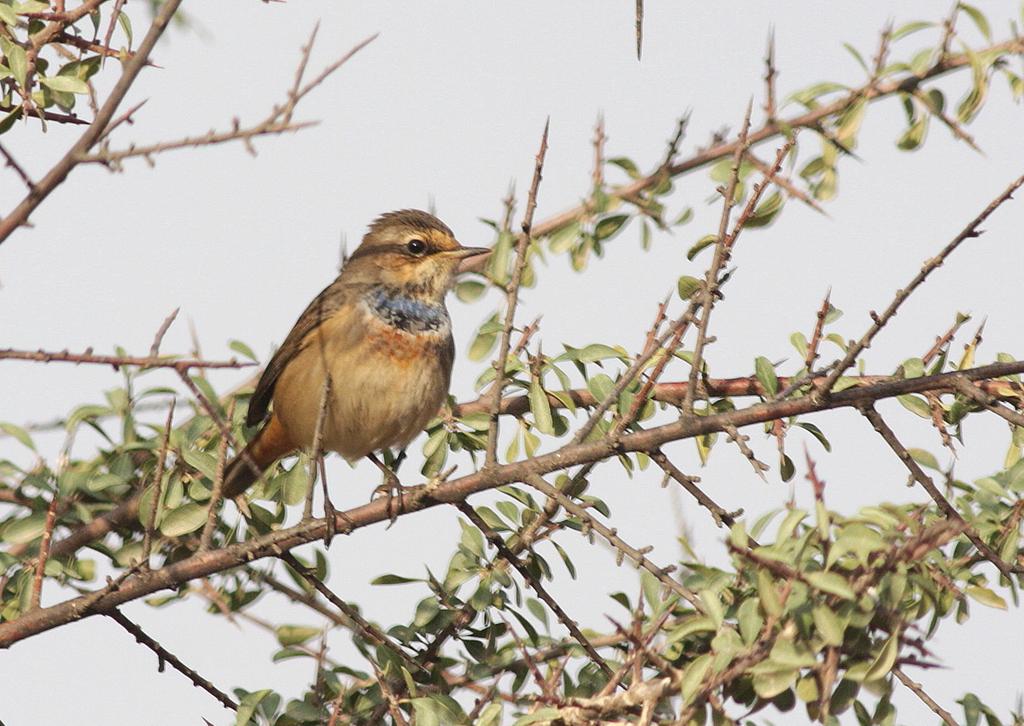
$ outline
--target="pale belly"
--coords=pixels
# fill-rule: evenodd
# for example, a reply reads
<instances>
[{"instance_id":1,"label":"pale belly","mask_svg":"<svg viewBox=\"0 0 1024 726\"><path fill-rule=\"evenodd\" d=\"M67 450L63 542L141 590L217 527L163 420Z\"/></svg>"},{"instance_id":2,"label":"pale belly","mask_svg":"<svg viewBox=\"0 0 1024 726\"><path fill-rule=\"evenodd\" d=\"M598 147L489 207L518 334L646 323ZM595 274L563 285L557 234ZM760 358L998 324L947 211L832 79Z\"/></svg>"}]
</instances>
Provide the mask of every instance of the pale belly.
<instances>
[{"instance_id":1,"label":"pale belly","mask_svg":"<svg viewBox=\"0 0 1024 726\"><path fill-rule=\"evenodd\" d=\"M328 409L322 433L322 450L338 452L348 460L356 460L374 451L389 447L404 448L438 412L448 389L450 373L441 352L448 343L449 329L413 334L371 321L362 327L357 336L348 330L332 330L329 324L322 326L325 334L305 347L286 367L275 387L274 410L295 444L311 450L325 381L325 371L330 371L331 384Z\"/></svg>"}]
</instances>

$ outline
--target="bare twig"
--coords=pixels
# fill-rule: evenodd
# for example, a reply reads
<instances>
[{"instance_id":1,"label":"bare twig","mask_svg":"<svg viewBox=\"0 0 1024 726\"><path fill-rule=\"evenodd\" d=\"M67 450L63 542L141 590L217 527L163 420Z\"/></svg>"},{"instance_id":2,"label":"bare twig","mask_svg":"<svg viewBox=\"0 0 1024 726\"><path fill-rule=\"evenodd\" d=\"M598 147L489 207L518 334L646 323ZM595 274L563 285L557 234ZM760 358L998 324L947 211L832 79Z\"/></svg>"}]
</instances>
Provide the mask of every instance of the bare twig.
<instances>
[{"instance_id":1,"label":"bare twig","mask_svg":"<svg viewBox=\"0 0 1024 726\"><path fill-rule=\"evenodd\" d=\"M543 167L548 144L549 121L546 121L539 150L536 156L533 177L528 195L521 233L517 241L515 262L510 280L506 288L507 299L505 315L497 357L494 363L496 378L492 387L491 406L491 417L489 422L485 466L494 466L497 462L497 446L499 430L498 414L505 381L507 361L510 349L510 342L523 272L531 239L532 224Z\"/></svg>"},{"instance_id":2,"label":"bare twig","mask_svg":"<svg viewBox=\"0 0 1024 726\"><path fill-rule=\"evenodd\" d=\"M957 726L957 723L951 714L940 706L924 691L920 683L914 681L905 674L899 667L892 669L893 675L905 686L910 690L926 705L949 726Z\"/></svg>"},{"instance_id":3,"label":"bare twig","mask_svg":"<svg viewBox=\"0 0 1024 726\"><path fill-rule=\"evenodd\" d=\"M159 349L165 335L171 325L174 321L181 307L177 307L169 314L161 324L156 333L149 352L149 358L157 358L159 355Z\"/></svg>"},{"instance_id":4,"label":"bare twig","mask_svg":"<svg viewBox=\"0 0 1024 726\"><path fill-rule=\"evenodd\" d=\"M30 599L30 609L35 609L39 607L46 564L50 553L50 545L53 532L55 526L59 499L55 490L48 507L44 528L42 535Z\"/></svg>"},{"instance_id":5,"label":"bare twig","mask_svg":"<svg viewBox=\"0 0 1024 726\"><path fill-rule=\"evenodd\" d=\"M473 507L463 500L456 504L457 508L480 530L506 561L510 563L551 610L587 653L590 658L608 677L612 677L612 670L579 629L578 624L566 614L564 610L533 575L526 566L508 547L500 535L491 528L476 512Z\"/></svg>"},{"instance_id":6,"label":"bare twig","mask_svg":"<svg viewBox=\"0 0 1024 726\"><path fill-rule=\"evenodd\" d=\"M164 663L168 663L175 669L187 677L195 686L207 692L226 708L234 711L238 711L238 704L197 672L186 665L147 634L135 623L129 619L117 609L114 608L104 613L109 617L134 636L136 641L150 649L157 655L159 663L159 671L163 671Z\"/></svg>"},{"instance_id":7,"label":"bare twig","mask_svg":"<svg viewBox=\"0 0 1024 726\"><path fill-rule=\"evenodd\" d=\"M18 175L31 193L35 188L35 184L24 169L14 158L8 150L0 143L0 154L2 154L5 160L6 166L12 169Z\"/></svg>"},{"instance_id":8,"label":"bare twig","mask_svg":"<svg viewBox=\"0 0 1024 726\"><path fill-rule=\"evenodd\" d=\"M979 236L982 232L978 228L995 210L1012 197L1013 193L1024 183L1024 174L1016 179L1003 191L934 257L926 261L920 270L905 288L898 290L893 300L881 315L872 313L873 324L858 341L851 341L846 354L822 383L815 386L815 396L828 395L838 379L852 366L862 351L869 347L875 336L896 314L903 303L927 278L936 269L956 250L963 241Z\"/></svg>"},{"instance_id":9,"label":"bare twig","mask_svg":"<svg viewBox=\"0 0 1024 726\"><path fill-rule=\"evenodd\" d=\"M174 359L166 357L148 357L105 355L94 355L89 348L84 353L72 353L68 351L18 350L9 348L0 350L0 360L22 360L48 363L55 362L65 362L77 364L90 364L109 365L116 369L126 365L147 368L173 368L179 370L186 370L192 368L241 368L255 365L254 363L242 362L232 359L225 361L207 361L195 359Z\"/></svg>"},{"instance_id":10,"label":"bare twig","mask_svg":"<svg viewBox=\"0 0 1024 726\"><path fill-rule=\"evenodd\" d=\"M202 532L198 551L205 551L210 548L217 521L217 511L222 499L224 475L228 442L227 438L222 436L218 446L217 463L209 505L207 519ZM233 420L236 400L232 399L229 405L227 417L229 421Z\"/></svg>"}]
</instances>

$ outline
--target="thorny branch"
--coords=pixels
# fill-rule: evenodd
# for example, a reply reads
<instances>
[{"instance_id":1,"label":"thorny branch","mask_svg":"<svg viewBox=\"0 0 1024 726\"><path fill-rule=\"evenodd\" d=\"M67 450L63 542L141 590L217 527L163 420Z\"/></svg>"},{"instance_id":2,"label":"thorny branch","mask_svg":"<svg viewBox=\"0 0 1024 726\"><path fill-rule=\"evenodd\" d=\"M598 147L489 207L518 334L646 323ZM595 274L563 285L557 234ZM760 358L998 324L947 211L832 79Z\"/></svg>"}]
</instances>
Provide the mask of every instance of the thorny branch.
<instances>
[{"instance_id":1,"label":"thorny branch","mask_svg":"<svg viewBox=\"0 0 1024 726\"><path fill-rule=\"evenodd\" d=\"M533 177L527 199L527 204L522 225L522 231L517 240L515 261L511 277L506 288L506 309L497 356L494 363L496 377L492 386L490 417L487 440L485 466L494 466L497 461L497 447L499 431L498 412L503 392L512 331L522 278L532 237L532 225L548 142L549 121L546 121L539 150L536 156Z\"/></svg>"}]
</instances>

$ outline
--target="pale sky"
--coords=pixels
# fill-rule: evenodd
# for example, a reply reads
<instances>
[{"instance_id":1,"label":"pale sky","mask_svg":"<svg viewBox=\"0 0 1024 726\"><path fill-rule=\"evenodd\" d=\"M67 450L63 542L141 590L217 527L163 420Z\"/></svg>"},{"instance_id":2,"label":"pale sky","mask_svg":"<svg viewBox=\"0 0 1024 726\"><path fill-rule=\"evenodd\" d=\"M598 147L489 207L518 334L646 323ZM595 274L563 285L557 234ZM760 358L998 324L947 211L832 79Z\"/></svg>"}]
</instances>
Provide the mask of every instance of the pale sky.
<instances>
[{"instance_id":1,"label":"pale sky","mask_svg":"<svg viewBox=\"0 0 1024 726\"><path fill-rule=\"evenodd\" d=\"M150 99L132 127L118 131L112 145L165 140L258 120L285 97L301 47L318 18L322 25L310 68L317 69L374 32L382 35L298 107L297 119L319 119L320 125L294 135L258 140L255 159L239 145L159 156L155 169L133 160L119 176L97 167L80 169L33 215L34 229L21 230L0 246L0 347L146 352L161 321L177 306L182 312L164 341L163 352L188 352L191 320L208 358L229 357L228 340L242 339L263 357L281 342L304 305L336 274L341 239L354 246L373 217L389 209L432 205L466 245L490 245L492 236L478 218L499 216L510 179L524 195L545 118L552 126L537 219L578 203L590 186L592 124L604 113L609 156L628 155L646 169L658 162L679 115L694 112L683 155L706 143L714 130L737 127L750 96L761 102L764 42L774 24L780 96L822 80L860 83L863 74L841 44L848 41L870 58L885 20L941 20L950 4L925 0L885 3L764 2L733 9L724 4L648 1L643 60L634 57L633 2L316 2L222 2L184 5L202 32L171 31L127 101ZM772 228L743 234L733 262L738 268L713 316L718 341L707 353L714 376L749 375L756 355L794 360L789 333L809 330L825 290L846 314L836 330L855 338L918 268L1024 169L1022 115L1000 77L972 131L986 155L976 154L934 122L925 148L911 155L894 148L905 121L898 100L872 106L857 151L862 161L846 160L828 219L794 202ZM0 655L0 719L9 726L58 723L231 724L228 712L174 671L157 674L155 657L108 619L94 617L31 639ZM583 275L551 255L536 288L523 292L521 323L541 314L544 351L599 341L638 349L658 303L682 274L700 275L707 258L686 262L684 251L717 224L718 208L706 204L715 187L702 170L679 183L673 210L693 205L696 219L642 252L635 227L614 240ZM1019 297L1024 199L1009 203L911 301L866 354L870 373L890 373L903 359L921 355L959 310L987 320L981 362L1003 350L1020 356ZM367 584L384 571L413 576L444 569L460 534L454 510L435 509L334 540L331 587L382 624L407 618L426 591L413 586L381 588ZM158 611L136 602L124 611L171 650L223 689L269 687L296 697L312 678L311 662L270 663L271 636L203 614L198 601ZM949 620L932 643L935 658L951 667L910 674L957 716L956 698L973 689L1004 718L1023 689L1019 662L1024 643L1021 613L993 611L972 602L970 621L959 627ZM612 462L595 474L591 491L612 506L614 524L631 544L656 546L651 559L666 564L681 557L675 537L684 522L699 553L711 563L724 563L723 532L679 492L659 489L656 471L628 480ZM905 471L856 414L836 412L810 418L829 433L834 454L812 447L830 507L846 514L877 500L924 502L923 491L905 488ZM0 420L23 424L54 419L121 383L110 369L2 362ZM690 441L667 449L726 508L744 507L752 518L785 503L794 487L798 502L809 501L802 462L792 486L779 482L773 443L751 428L751 445L773 468L765 485L736 451L722 445L702 472ZM558 541L578 557L580 581L560 577L551 588L582 625L602 629L617 606L606 593L639 587L632 567L615 568L612 554L565 534ZM458 351L452 392L466 400L483 365L464 356L475 327L495 310L496 296L469 305L451 301ZM2 141L37 177L72 143L76 130L53 126L44 137L31 125L12 130ZM956 472L968 480L999 468L1008 440L1005 425L968 425ZM330 469L336 506L362 504L378 481L370 466L353 472L335 460ZM883 407L908 443L949 459L928 424L895 406ZM319 625L310 615L269 597L253 611L270 620ZM901 724L934 723L935 716L897 686ZM1017 3L979 1L1001 40ZM0 175L4 211L23 193L15 175ZM0 438L0 457L29 461L11 438ZM333 657L353 657L346 633L332 634ZM894 56L905 60L927 42L924 36L897 45ZM967 73L942 84L956 100L966 87ZM226 390L247 375L229 371L211 377ZM59 434L38 438L47 456L59 449ZM774 723L804 723L800 707ZM87 457L94 442L83 436L74 455ZM419 466L418 440L410 449L409 474ZM44 605L67 596L49 584ZM792 436L790 454L802 459L801 438ZM150 375L149 384L173 384L173 376ZM140 37L144 10L130 7ZM665 381L686 375L682 367L666 372Z\"/></svg>"}]
</instances>

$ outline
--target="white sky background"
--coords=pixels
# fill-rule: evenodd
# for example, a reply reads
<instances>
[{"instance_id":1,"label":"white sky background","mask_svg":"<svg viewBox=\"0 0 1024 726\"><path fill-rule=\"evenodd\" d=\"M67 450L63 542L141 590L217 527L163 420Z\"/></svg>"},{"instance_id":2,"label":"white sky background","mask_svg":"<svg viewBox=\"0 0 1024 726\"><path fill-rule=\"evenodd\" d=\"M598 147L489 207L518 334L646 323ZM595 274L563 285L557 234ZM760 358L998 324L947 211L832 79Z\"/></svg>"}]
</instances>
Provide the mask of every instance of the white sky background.
<instances>
[{"instance_id":1,"label":"white sky background","mask_svg":"<svg viewBox=\"0 0 1024 726\"><path fill-rule=\"evenodd\" d=\"M510 178L525 195L544 119L551 116L550 147L539 198L538 220L576 203L590 186L592 123L605 114L609 156L627 155L648 169L660 159L677 117L694 109L684 156L724 125L736 129L750 95L761 101L765 38L775 24L780 97L822 79L861 83L862 72L840 44L850 42L870 58L884 20L941 19L949 3L747 3L738 11L721 4L648 2L643 61L635 60L632 2L408 3L272 2L185 4L204 32L171 31L127 101L150 99L132 127L118 130L113 145L171 139L261 118L290 86L299 51L316 19L322 20L313 71L377 30L382 35L301 105L296 118L322 120L316 129L256 142L258 158L235 146L167 154L151 169L135 160L122 175L82 168L33 215L34 229L19 231L0 248L0 347L147 351L159 322L176 306L183 311L162 344L164 353L190 350L187 319L193 320L207 358L229 357L228 339L242 339L264 357L280 342L303 307L335 275L343 235L354 248L371 218L386 210L432 204L465 244L491 244L491 233L477 218L498 216ZM756 355L794 360L789 333L809 330L824 292L847 314L835 330L856 338L902 284L1024 168L1021 116L1000 77L972 131L987 155L977 155L933 121L926 148L908 156L893 145L905 123L896 99L871 107L858 151L864 163L845 160L829 220L792 201L773 228L744 233L733 261L739 267L712 319L718 341L707 353L714 375L748 375ZM9 726L55 723L227 723L231 717L176 672L157 674L155 657L109 620L96 617L36 637L0 655L0 719ZM642 253L635 228L625 232L580 276L554 258L522 300L520 322L541 314L544 351L597 341L639 348L656 306L681 274L700 275L708 255L686 263L685 249L717 225L718 208L706 205L714 186L701 171L681 182L673 211L692 204L697 219ZM905 358L921 355L960 309L988 319L981 361L1002 350L1020 355L1019 300L1024 199L1010 202L915 295L867 354L870 372L887 373ZM406 618L425 591L414 586L373 588L367 582L384 571L419 577L425 565L442 572L459 533L454 510L434 509L333 542L331 587L383 624ZM311 662L269 663L274 640L258 630L233 628L190 603L161 611L136 603L124 610L163 644L223 689L271 687L293 696L312 678ZM953 668L912 673L948 710L961 714L953 700L972 689L1005 717L1020 692L1024 630L1020 611L997 612L972 603L972 618L961 627L947 621L933 643L935 656ZM651 471L630 480L611 462L594 477L591 492L611 503L614 523L628 542L656 545L651 559L666 564L681 556L674 536L685 521L696 549L711 562L722 562L722 530ZM834 443L832 456L810 443L832 509L846 513L875 500L924 501L897 461L857 415L839 412L813 417ZM121 382L109 369L3 362L0 372L0 419L21 423L53 419ZM798 471L793 487L779 482L773 444L751 428L752 446L773 468L765 485L734 449L720 443L702 481L720 504L756 515L784 504L794 487L799 501L809 501L799 435L788 437ZM551 588L583 626L605 627L604 614L622 615L606 592L638 590L633 568L615 568L612 554L564 534L558 540L576 556L582 579L559 578ZM77 131L53 125L47 135L19 126L2 140L37 177L70 145ZM464 357L472 332L497 304L490 296L471 306L451 301L459 354L452 391L464 400L482 367ZM966 479L998 468L1008 440L1005 426L973 424L956 470ZM330 477L336 505L362 504L379 479L370 467L353 472L335 461ZM928 425L899 407L885 406L907 442L948 458ZM306 613L267 597L253 611L275 621L320 624ZM1002 39L1017 3L979 2ZM902 724L936 721L908 692L898 694ZM9 209L23 191L15 175L0 174L0 198ZM690 473L699 468L690 442L667 450ZM902 42L893 56L904 60L927 42L923 36ZM335 658L352 654L345 633L331 639ZM11 438L2 438L0 456L25 458ZM213 377L225 389L248 374L229 371ZM962 73L948 84L957 100L968 82ZM419 441L413 445L406 480L417 470ZM140 38L145 14L137 3L131 9ZM61 437L43 436L40 445L52 455ZM773 721L803 723L800 708ZM49 584L43 604L65 596ZM83 439L75 455L88 457L90 441ZM966 36L981 42L965 17Z\"/></svg>"}]
</instances>

